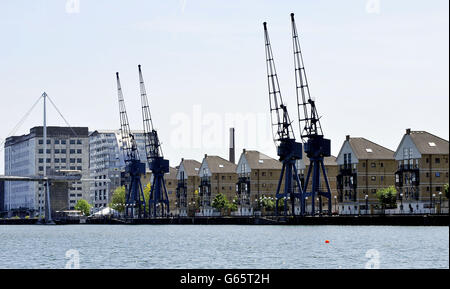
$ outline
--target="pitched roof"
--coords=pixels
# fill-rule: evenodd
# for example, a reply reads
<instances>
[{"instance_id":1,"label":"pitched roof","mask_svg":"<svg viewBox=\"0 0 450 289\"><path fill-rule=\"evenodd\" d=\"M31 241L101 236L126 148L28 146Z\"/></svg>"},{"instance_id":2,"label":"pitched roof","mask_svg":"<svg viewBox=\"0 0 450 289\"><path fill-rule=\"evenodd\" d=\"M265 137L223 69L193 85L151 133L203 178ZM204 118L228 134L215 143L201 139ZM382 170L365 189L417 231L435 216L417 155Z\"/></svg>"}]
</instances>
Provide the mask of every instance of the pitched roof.
<instances>
[{"instance_id":1,"label":"pitched roof","mask_svg":"<svg viewBox=\"0 0 450 289\"><path fill-rule=\"evenodd\" d=\"M246 159L250 168L253 169L280 169L281 171L282 166L281 162L266 155L257 151L251 150L246 150L244 153Z\"/></svg>"},{"instance_id":2,"label":"pitched roof","mask_svg":"<svg viewBox=\"0 0 450 289\"><path fill-rule=\"evenodd\" d=\"M335 156L331 156L329 157L325 157L324 160L324 165L327 166L337 166L336 158ZM303 150L303 153L302 158L305 166L309 166L310 164L310 160L307 156L305 152Z\"/></svg>"},{"instance_id":3,"label":"pitched roof","mask_svg":"<svg viewBox=\"0 0 450 289\"><path fill-rule=\"evenodd\" d=\"M411 131L410 136L412 140L421 154L449 154L449 141L443 139L425 131Z\"/></svg>"},{"instance_id":4,"label":"pitched roof","mask_svg":"<svg viewBox=\"0 0 450 289\"><path fill-rule=\"evenodd\" d=\"M361 137L355 138L351 137L348 141L353 151L358 159L394 159L394 151L393 151L366 139Z\"/></svg>"},{"instance_id":5,"label":"pitched roof","mask_svg":"<svg viewBox=\"0 0 450 289\"><path fill-rule=\"evenodd\" d=\"M186 173L186 176L197 176L199 172L200 166L201 168L201 163L195 160L189 159L183 159L182 162L184 169Z\"/></svg>"},{"instance_id":6,"label":"pitched roof","mask_svg":"<svg viewBox=\"0 0 450 289\"><path fill-rule=\"evenodd\" d=\"M207 155L205 158L208 165L209 170L213 173L235 173L236 171L237 165L221 157L217 156L211 156Z\"/></svg>"},{"instance_id":7,"label":"pitched roof","mask_svg":"<svg viewBox=\"0 0 450 289\"><path fill-rule=\"evenodd\" d=\"M164 178L167 179L172 179L172 180L176 179L177 171L177 169L172 167L169 167L169 173L166 173Z\"/></svg>"}]
</instances>

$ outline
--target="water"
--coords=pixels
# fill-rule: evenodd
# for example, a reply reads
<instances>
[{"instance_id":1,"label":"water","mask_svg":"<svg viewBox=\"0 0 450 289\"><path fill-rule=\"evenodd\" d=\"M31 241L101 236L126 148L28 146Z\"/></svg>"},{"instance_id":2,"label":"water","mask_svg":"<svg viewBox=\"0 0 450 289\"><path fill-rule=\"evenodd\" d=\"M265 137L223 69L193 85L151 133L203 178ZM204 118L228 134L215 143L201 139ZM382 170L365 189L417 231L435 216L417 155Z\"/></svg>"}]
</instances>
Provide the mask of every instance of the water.
<instances>
[{"instance_id":1,"label":"water","mask_svg":"<svg viewBox=\"0 0 450 289\"><path fill-rule=\"evenodd\" d=\"M449 227L402 227L380 226L249 226L153 225L132 226L128 225L82 225L60 226L38 226L0 226L0 268L63 268L72 260L65 255L68 250L78 250L80 268L245 268L329 268L333 269L364 268L368 262L379 264L379 268L449 268ZM369 249L376 253L369 258L365 256Z\"/></svg>"}]
</instances>

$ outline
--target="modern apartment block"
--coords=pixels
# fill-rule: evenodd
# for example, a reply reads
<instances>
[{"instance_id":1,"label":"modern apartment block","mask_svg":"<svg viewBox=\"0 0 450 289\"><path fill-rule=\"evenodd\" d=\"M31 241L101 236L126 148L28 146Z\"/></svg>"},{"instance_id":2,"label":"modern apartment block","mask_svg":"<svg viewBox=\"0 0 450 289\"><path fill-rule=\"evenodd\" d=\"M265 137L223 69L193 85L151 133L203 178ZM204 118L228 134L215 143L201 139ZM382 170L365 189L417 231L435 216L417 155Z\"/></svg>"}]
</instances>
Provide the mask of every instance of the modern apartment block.
<instances>
[{"instance_id":1,"label":"modern apartment block","mask_svg":"<svg viewBox=\"0 0 450 289\"><path fill-rule=\"evenodd\" d=\"M121 186L121 171L123 171L125 166L122 145L122 140L120 130L97 130L89 134L89 170L90 178L99 181L90 182L90 197L89 199L93 206L95 211L107 207L110 202L112 194L117 187ZM145 139L142 131L132 131L135 137L136 142L140 155L141 162L147 163L145 152Z\"/></svg>"},{"instance_id":2,"label":"modern apartment block","mask_svg":"<svg viewBox=\"0 0 450 289\"><path fill-rule=\"evenodd\" d=\"M352 138L348 135L343 144L337 157L337 163L339 171L337 178L337 183L339 210L340 214L360 214L370 213L372 206L379 204L376 195L377 190L395 185L394 177L396 169L396 165L393 151L370 141L364 138Z\"/></svg>"},{"instance_id":3,"label":"modern apartment block","mask_svg":"<svg viewBox=\"0 0 450 289\"><path fill-rule=\"evenodd\" d=\"M30 134L19 136L13 136L6 139L5 146L5 175L12 175L21 176L44 175L44 162L46 162L46 171L73 170L81 171L83 178L89 178L89 156L88 127L47 127L47 139L46 150L44 153L43 134L43 126L30 128ZM7 210L26 210L32 213L38 213L40 208L44 212L44 189L43 185L35 182L5 182L5 206ZM85 183L81 181L69 184L67 209L73 209L77 201L81 199L89 200L89 183Z\"/></svg>"},{"instance_id":4,"label":"modern apartment block","mask_svg":"<svg viewBox=\"0 0 450 289\"><path fill-rule=\"evenodd\" d=\"M403 212L416 212L420 213L429 212L439 212L441 202L446 200L444 192L444 185L449 182L449 142L443 139L425 131L411 131L411 129L407 129L395 153L395 160L397 163L397 170L395 174L395 183L397 188L398 194L397 198L399 207Z\"/></svg>"},{"instance_id":5,"label":"modern apartment block","mask_svg":"<svg viewBox=\"0 0 450 289\"><path fill-rule=\"evenodd\" d=\"M212 216L214 213L212 206L213 201L217 194L221 193L225 195L230 202L236 197L236 182L237 184L236 164L218 156L211 156L205 155L201 165L199 173L200 181L199 193L200 201L200 209L199 216Z\"/></svg>"},{"instance_id":6,"label":"modern apartment block","mask_svg":"<svg viewBox=\"0 0 450 289\"><path fill-rule=\"evenodd\" d=\"M327 180L329 184L331 192L332 198L332 212L337 211L337 197L338 195L337 184L338 166L336 160L336 156L324 157L324 162L325 170L327 174ZM303 187L306 180L310 165L310 160L304 152L303 153L302 159L297 161L297 168L299 172L299 177ZM321 198L323 210L328 210L328 199L323 197L316 196L315 203L315 207L318 211L319 207L320 200ZM325 179L323 174L321 172L319 184L320 182L319 190L326 193L327 189ZM311 204L312 200L307 198L306 203L306 208L307 212L311 212ZM312 171L311 173L307 190L309 193L312 189Z\"/></svg>"},{"instance_id":7,"label":"modern apartment block","mask_svg":"<svg viewBox=\"0 0 450 289\"><path fill-rule=\"evenodd\" d=\"M177 181L176 196L177 200L176 213L180 216L192 216L195 214L196 202L196 198L198 193L198 189L200 185L200 179L199 174L200 168L202 164L196 160L186 159L182 159L178 168L177 175Z\"/></svg>"},{"instance_id":8,"label":"modern apartment block","mask_svg":"<svg viewBox=\"0 0 450 289\"><path fill-rule=\"evenodd\" d=\"M4 202L5 198L5 194L4 190L5 186L5 182L2 180L0 180L0 216L3 211L5 211L5 204Z\"/></svg>"},{"instance_id":9,"label":"modern apartment block","mask_svg":"<svg viewBox=\"0 0 450 289\"><path fill-rule=\"evenodd\" d=\"M277 187L281 172L282 166L281 162L257 151L244 149L239 159L236 169L238 180L236 186L236 191L238 199L238 209L237 214L242 216L253 215L254 210L261 210L257 207L260 202L256 201L263 197L271 197L275 198Z\"/></svg>"}]
</instances>

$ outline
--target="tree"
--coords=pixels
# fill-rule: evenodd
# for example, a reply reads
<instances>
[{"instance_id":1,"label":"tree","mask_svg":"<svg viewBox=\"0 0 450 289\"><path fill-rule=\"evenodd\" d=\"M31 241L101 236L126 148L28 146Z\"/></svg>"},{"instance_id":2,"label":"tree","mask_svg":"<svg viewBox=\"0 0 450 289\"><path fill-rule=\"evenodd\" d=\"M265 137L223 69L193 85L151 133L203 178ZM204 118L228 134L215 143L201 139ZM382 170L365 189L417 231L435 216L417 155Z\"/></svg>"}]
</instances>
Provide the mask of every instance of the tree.
<instances>
[{"instance_id":1,"label":"tree","mask_svg":"<svg viewBox=\"0 0 450 289\"><path fill-rule=\"evenodd\" d=\"M449 184L448 183L444 185L444 190L446 199L447 198L449 198Z\"/></svg>"},{"instance_id":2,"label":"tree","mask_svg":"<svg viewBox=\"0 0 450 289\"><path fill-rule=\"evenodd\" d=\"M84 216L85 214L85 216L90 214L90 210L92 206L85 200L83 199L79 199L74 208L77 210L81 211Z\"/></svg>"},{"instance_id":3,"label":"tree","mask_svg":"<svg viewBox=\"0 0 450 289\"><path fill-rule=\"evenodd\" d=\"M228 202L227 206L227 210L228 209L232 212L237 211L238 208L237 203L238 202L237 195L233 200L232 202Z\"/></svg>"},{"instance_id":4,"label":"tree","mask_svg":"<svg viewBox=\"0 0 450 289\"><path fill-rule=\"evenodd\" d=\"M376 194L377 198L383 209L388 208L396 208L396 204L397 192L394 186L389 186L391 187L380 189L378 190Z\"/></svg>"},{"instance_id":5,"label":"tree","mask_svg":"<svg viewBox=\"0 0 450 289\"><path fill-rule=\"evenodd\" d=\"M126 200L125 196L126 194L125 187L123 186L116 188L112 196L111 202L109 206L113 209L119 212L119 213L123 213L125 210L125 204Z\"/></svg>"},{"instance_id":6,"label":"tree","mask_svg":"<svg viewBox=\"0 0 450 289\"><path fill-rule=\"evenodd\" d=\"M229 201L227 199L224 194L220 193L218 194L217 194L212 203L212 207L216 208L218 210L226 209L228 206Z\"/></svg>"}]
</instances>

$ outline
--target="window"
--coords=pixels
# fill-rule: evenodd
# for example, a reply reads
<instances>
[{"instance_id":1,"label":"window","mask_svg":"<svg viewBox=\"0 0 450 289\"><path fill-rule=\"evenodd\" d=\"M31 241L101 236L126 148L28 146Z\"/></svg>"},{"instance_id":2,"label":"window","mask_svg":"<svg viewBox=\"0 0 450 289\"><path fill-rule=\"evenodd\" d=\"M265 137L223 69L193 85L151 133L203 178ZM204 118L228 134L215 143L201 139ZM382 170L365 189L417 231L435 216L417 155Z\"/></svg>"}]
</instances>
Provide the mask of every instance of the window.
<instances>
[{"instance_id":1,"label":"window","mask_svg":"<svg viewBox=\"0 0 450 289\"><path fill-rule=\"evenodd\" d=\"M55 163L59 163L60 161L60 159L56 158L54 160Z\"/></svg>"},{"instance_id":2,"label":"window","mask_svg":"<svg viewBox=\"0 0 450 289\"><path fill-rule=\"evenodd\" d=\"M440 158L435 158L435 163L438 164L440 163Z\"/></svg>"},{"instance_id":3,"label":"window","mask_svg":"<svg viewBox=\"0 0 450 289\"><path fill-rule=\"evenodd\" d=\"M49 138L47 141L47 144L51 144L51 140Z\"/></svg>"},{"instance_id":4,"label":"window","mask_svg":"<svg viewBox=\"0 0 450 289\"><path fill-rule=\"evenodd\" d=\"M77 154L81 154L82 152L82 150L81 149L77 149Z\"/></svg>"},{"instance_id":5,"label":"window","mask_svg":"<svg viewBox=\"0 0 450 289\"><path fill-rule=\"evenodd\" d=\"M66 140L61 140L61 144L65 144L64 145L66 144Z\"/></svg>"},{"instance_id":6,"label":"window","mask_svg":"<svg viewBox=\"0 0 450 289\"><path fill-rule=\"evenodd\" d=\"M54 153L55 151L55 154L59 154L60 152L60 150L59 149L55 149Z\"/></svg>"},{"instance_id":7,"label":"window","mask_svg":"<svg viewBox=\"0 0 450 289\"><path fill-rule=\"evenodd\" d=\"M61 163L66 163L66 158L62 158L61 161Z\"/></svg>"},{"instance_id":8,"label":"window","mask_svg":"<svg viewBox=\"0 0 450 289\"><path fill-rule=\"evenodd\" d=\"M43 144L43 140L41 139L37 142L41 145Z\"/></svg>"},{"instance_id":9,"label":"window","mask_svg":"<svg viewBox=\"0 0 450 289\"><path fill-rule=\"evenodd\" d=\"M363 162L363 168L367 167L366 166L365 162L364 164Z\"/></svg>"},{"instance_id":10,"label":"window","mask_svg":"<svg viewBox=\"0 0 450 289\"><path fill-rule=\"evenodd\" d=\"M39 149L38 153L41 154L43 154L43 149Z\"/></svg>"},{"instance_id":11,"label":"window","mask_svg":"<svg viewBox=\"0 0 450 289\"><path fill-rule=\"evenodd\" d=\"M376 167L376 164L375 163L371 163L371 167L374 168Z\"/></svg>"},{"instance_id":12,"label":"window","mask_svg":"<svg viewBox=\"0 0 450 289\"><path fill-rule=\"evenodd\" d=\"M77 158L77 163L82 163L82 159L81 158Z\"/></svg>"},{"instance_id":13,"label":"window","mask_svg":"<svg viewBox=\"0 0 450 289\"><path fill-rule=\"evenodd\" d=\"M440 176L440 172L436 172L435 175L435 177L439 178Z\"/></svg>"},{"instance_id":14,"label":"window","mask_svg":"<svg viewBox=\"0 0 450 289\"><path fill-rule=\"evenodd\" d=\"M384 167L384 163L381 162L380 165L380 167Z\"/></svg>"},{"instance_id":15,"label":"window","mask_svg":"<svg viewBox=\"0 0 450 289\"><path fill-rule=\"evenodd\" d=\"M41 158L39 158L38 162L41 163L43 163L43 159Z\"/></svg>"},{"instance_id":16,"label":"window","mask_svg":"<svg viewBox=\"0 0 450 289\"><path fill-rule=\"evenodd\" d=\"M75 149L70 149L69 152L71 154L75 154Z\"/></svg>"},{"instance_id":17,"label":"window","mask_svg":"<svg viewBox=\"0 0 450 289\"><path fill-rule=\"evenodd\" d=\"M81 145L82 143L82 142L79 138L77 141L77 144Z\"/></svg>"},{"instance_id":18,"label":"window","mask_svg":"<svg viewBox=\"0 0 450 289\"><path fill-rule=\"evenodd\" d=\"M61 149L61 154L66 154L67 153L66 149Z\"/></svg>"},{"instance_id":19,"label":"window","mask_svg":"<svg viewBox=\"0 0 450 289\"><path fill-rule=\"evenodd\" d=\"M70 158L70 163L75 163L75 158Z\"/></svg>"},{"instance_id":20,"label":"window","mask_svg":"<svg viewBox=\"0 0 450 289\"><path fill-rule=\"evenodd\" d=\"M81 166L77 166L77 170L82 170L82 167Z\"/></svg>"},{"instance_id":21,"label":"window","mask_svg":"<svg viewBox=\"0 0 450 289\"><path fill-rule=\"evenodd\" d=\"M75 170L75 167L74 166L70 166L70 170Z\"/></svg>"},{"instance_id":22,"label":"window","mask_svg":"<svg viewBox=\"0 0 450 289\"><path fill-rule=\"evenodd\" d=\"M39 169L39 171L43 171L43 166L40 166Z\"/></svg>"},{"instance_id":23,"label":"window","mask_svg":"<svg viewBox=\"0 0 450 289\"><path fill-rule=\"evenodd\" d=\"M75 140L70 140L70 144L75 144L76 143Z\"/></svg>"},{"instance_id":24,"label":"window","mask_svg":"<svg viewBox=\"0 0 450 289\"><path fill-rule=\"evenodd\" d=\"M53 142L56 144L60 144L60 140L57 139Z\"/></svg>"},{"instance_id":25,"label":"window","mask_svg":"<svg viewBox=\"0 0 450 289\"><path fill-rule=\"evenodd\" d=\"M371 179L372 181L376 181L376 176L372 176Z\"/></svg>"}]
</instances>

